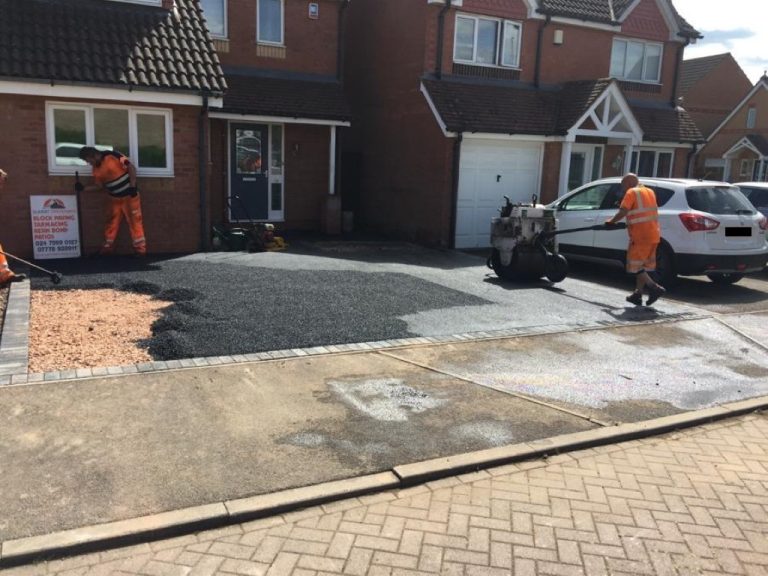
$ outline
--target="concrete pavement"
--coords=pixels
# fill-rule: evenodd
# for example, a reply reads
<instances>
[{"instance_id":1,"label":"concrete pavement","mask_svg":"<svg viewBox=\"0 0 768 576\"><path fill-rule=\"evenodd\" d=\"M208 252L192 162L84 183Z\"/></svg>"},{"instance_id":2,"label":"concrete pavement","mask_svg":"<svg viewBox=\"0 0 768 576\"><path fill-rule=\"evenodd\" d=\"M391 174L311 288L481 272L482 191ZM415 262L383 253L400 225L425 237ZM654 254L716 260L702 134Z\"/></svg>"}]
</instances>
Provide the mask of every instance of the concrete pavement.
<instances>
[{"instance_id":1,"label":"concrete pavement","mask_svg":"<svg viewBox=\"0 0 768 576\"><path fill-rule=\"evenodd\" d=\"M462 471L636 437L749 411L768 404L768 351L764 346L764 323L747 315L727 318L734 328L709 318L460 343L395 346L378 351L335 353L178 370L10 386L0 389L0 462L6 463L0 485L0 561L14 562L89 545L97 546L169 531L187 531L310 505L317 502L420 482Z\"/></svg>"},{"instance_id":2,"label":"concrete pavement","mask_svg":"<svg viewBox=\"0 0 768 576\"><path fill-rule=\"evenodd\" d=\"M641 575L756 575L768 573L768 416L758 413L656 437L609 445L447 478L411 488L390 490L215 530L2 571L3 576L58 575L79 576L118 575L196 575L229 574L315 576L327 575L376 576L458 575L465 576L590 575L634 576Z\"/></svg>"}]
</instances>

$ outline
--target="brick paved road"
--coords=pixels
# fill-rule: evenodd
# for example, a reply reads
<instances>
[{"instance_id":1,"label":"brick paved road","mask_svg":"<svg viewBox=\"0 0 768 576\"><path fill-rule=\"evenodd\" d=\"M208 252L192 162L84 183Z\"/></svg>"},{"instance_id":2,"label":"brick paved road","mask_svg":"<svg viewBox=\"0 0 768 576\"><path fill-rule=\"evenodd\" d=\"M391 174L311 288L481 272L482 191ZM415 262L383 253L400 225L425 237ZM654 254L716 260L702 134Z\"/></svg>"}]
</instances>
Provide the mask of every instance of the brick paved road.
<instances>
[{"instance_id":1,"label":"brick paved road","mask_svg":"<svg viewBox=\"0 0 768 576\"><path fill-rule=\"evenodd\" d=\"M643 574L676 575L768 574L768 414L757 414L664 436L563 455L543 461L512 465L436 482L402 491L379 494L214 531L0 572L5 576L28 574L92 575L111 574L173 575L234 574L313 576L340 574L355 576L406 576L422 574L465 575L636 575Z\"/></svg>"}]
</instances>

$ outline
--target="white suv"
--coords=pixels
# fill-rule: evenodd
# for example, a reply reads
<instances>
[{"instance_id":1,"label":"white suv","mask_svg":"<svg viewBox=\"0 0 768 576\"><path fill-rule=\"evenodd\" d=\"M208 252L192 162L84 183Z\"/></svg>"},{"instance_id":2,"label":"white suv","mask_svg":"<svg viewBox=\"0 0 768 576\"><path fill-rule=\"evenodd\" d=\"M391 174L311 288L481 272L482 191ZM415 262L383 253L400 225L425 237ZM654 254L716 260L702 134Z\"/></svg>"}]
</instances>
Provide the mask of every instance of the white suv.
<instances>
[{"instance_id":1,"label":"white suv","mask_svg":"<svg viewBox=\"0 0 768 576\"><path fill-rule=\"evenodd\" d=\"M764 216L768 217L768 182L745 182L735 184L740 190L750 201Z\"/></svg>"},{"instance_id":2,"label":"white suv","mask_svg":"<svg viewBox=\"0 0 768 576\"><path fill-rule=\"evenodd\" d=\"M745 273L762 271L768 260L768 245L766 241L767 220L735 186L721 182L674 179L641 178L641 183L654 190L657 197L662 238L657 255L658 276L661 283L668 286L674 284L677 275L707 275L714 283L735 284ZM599 180L585 185L571 192L549 205L557 210L558 230L574 229L601 224L616 213L623 197L620 177ZM577 232L558 236L559 251L571 258L606 261L624 266L628 240L627 231L621 229Z\"/></svg>"}]
</instances>

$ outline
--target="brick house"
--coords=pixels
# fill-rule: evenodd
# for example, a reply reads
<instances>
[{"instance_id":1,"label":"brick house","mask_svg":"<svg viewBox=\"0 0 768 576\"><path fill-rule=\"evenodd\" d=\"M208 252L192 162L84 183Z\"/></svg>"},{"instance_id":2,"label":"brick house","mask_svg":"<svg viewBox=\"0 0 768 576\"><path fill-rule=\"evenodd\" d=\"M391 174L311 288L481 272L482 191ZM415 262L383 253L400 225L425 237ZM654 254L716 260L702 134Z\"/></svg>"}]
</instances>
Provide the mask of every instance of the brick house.
<instances>
[{"instance_id":1,"label":"brick house","mask_svg":"<svg viewBox=\"0 0 768 576\"><path fill-rule=\"evenodd\" d=\"M221 108L210 112L210 155L211 223L236 222L251 219L277 223L278 229L339 232L341 224L338 157L341 128L349 126L351 118L340 80L344 14L349 0L201 0L208 27L224 70L228 87Z\"/></svg>"},{"instance_id":2,"label":"brick house","mask_svg":"<svg viewBox=\"0 0 768 576\"><path fill-rule=\"evenodd\" d=\"M692 118L703 135L707 137L724 119L752 88L752 83L730 53L716 55L686 60L682 63L679 88L681 104Z\"/></svg>"},{"instance_id":3,"label":"brick house","mask_svg":"<svg viewBox=\"0 0 768 576\"><path fill-rule=\"evenodd\" d=\"M725 118L709 135L705 144L698 153L696 159L696 176L723 180L732 182L755 181L768 181L768 76L764 75L739 101Z\"/></svg>"},{"instance_id":4,"label":"brick house","mask_svg":"<svg viewBox=\"0 0 768 576\"><path fill-rule=\"evenodd\" d=\"M353 196L359 217L367 226L405 238L441 246L470 247L487 246L489 223L506 195L515 201L529 201L534 194L545 203L592 179L633 170L645 176L685 176L700 134L687 112L676 105L676 87L685 46L700 36L666 0L388 0L385 12L377 0L356 0L350 5L346 84L356 121L345 144L346 157L357 167L354 175L346 180L345 196Z\"/></svg>"},{"instance_id":5,"label":"brick house","mask_svg":"<svg viewBox=\"0 0 768 576\"><path fill-rule=\"evenodd\" d=\"M151 252L187 252L197 250L208 234L203 224L207 199L200 153L208 146L204 140L205 110L223 106L224 77L204 23L198 0L67 0L0 0L0 165L11 175L0 197L3 245L10 251L27 256L32 254L30 195L72 194L76 171L88 176L90 170L76 155L83 144L118 150L129 156L137 167L148 243ZM81 195L80 215L83 252L94 252L102 242L105 194ZM118 248L130 252L130 242L123 226Z\"/></svg>"}]
</instances>

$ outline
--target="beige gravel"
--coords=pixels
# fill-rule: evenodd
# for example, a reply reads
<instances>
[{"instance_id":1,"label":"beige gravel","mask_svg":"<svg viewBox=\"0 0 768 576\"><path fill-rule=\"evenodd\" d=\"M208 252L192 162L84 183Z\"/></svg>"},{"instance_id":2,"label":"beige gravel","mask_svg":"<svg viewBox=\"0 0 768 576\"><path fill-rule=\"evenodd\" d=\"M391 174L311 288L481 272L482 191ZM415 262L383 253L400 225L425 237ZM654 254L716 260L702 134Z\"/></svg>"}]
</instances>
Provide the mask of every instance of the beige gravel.
<instances>
[{"instance_id":1,"label":"beige gravel","mask_svg":"<svg viewBox=\"0 0 768 576\"><path fill-rule=\"evenodd\" d=\"M130 293L109 289L92 290L70 290L32 291L30 321L30 351L29 372L34 373L81 368L125 365L152 361L151 355L137 343L151 336L151 325L169 303L155 300L150 296Z\"/></svg>"}]
</instances>

